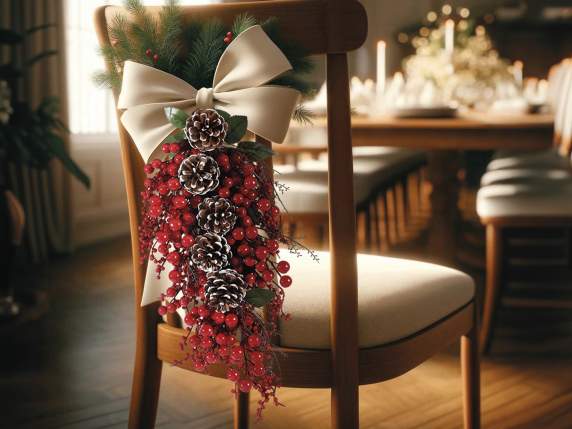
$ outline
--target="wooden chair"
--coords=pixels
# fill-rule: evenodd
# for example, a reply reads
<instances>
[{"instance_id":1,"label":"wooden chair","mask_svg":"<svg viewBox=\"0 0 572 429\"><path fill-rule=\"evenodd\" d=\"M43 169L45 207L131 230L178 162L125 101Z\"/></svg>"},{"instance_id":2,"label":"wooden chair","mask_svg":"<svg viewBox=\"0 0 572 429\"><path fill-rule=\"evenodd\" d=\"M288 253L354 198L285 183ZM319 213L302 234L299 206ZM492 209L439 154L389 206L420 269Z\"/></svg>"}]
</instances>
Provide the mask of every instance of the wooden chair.
<instances>
[{"instance_id":1,"label":"wooden chair","mask_svg":"<svg viewBox=\"0 0 572 429\"><path fill-rule=\"evenodd\" d=\"M572 169L570 158L572 151L572 65L569 60L565 60L562 66L559 87L558 109L556 113L555 134L554 139L557 145L554 151L547 151L526 156L513 157L514 166L490 171L483 176L482 186L477 195L477 212L486 228L486 263L487 269L480 342L480 348L485 354L490 350L496 317L505 285L511 280L509 265L511 254L510 238L520 229L541 231L550 228L566 228L572 235ZM526 301L526 307L568 308L570 300L545 298L541 301L535 300ZM524 255L519 251L520 258L533 257L538 261L541 250L533 250Z\"/></svg>"},{"instance_id":2,"label":"wooden chair","mask_svg":"<svg viewBox=\"0 0 572 429\"><path fill-rule=\"evenodd\" d=\"M184 8L186 19L215 17L229 24L236 14L248 12L260 18L274 16L279 19L285 33L304 46L309 53L327 55L328 100L336 100L328 105L329 183L329 202L330 252L323 255L330 265L310 265L310 273L331 290L331 312L323 322L329 342L324 349L277 346L283 386L332 389L331 424L334 429L354 429L359 427L358 404L358 386L390 379L409 371L449 344L461 338L464 385L465 428L477 429L480 425L479 362L476 315L472 280L462 273L433 265L374 256L356 257L355 211L353 193L348 69L347 52L360 46L365 40L367 29L366 13L358 2L341 0L292 0L221 4ZM143 185L143 162L125 129L119 128L129 207L134 268L136 315L136 351L129 425L130 429L154 427L157 408L162 362L171 362L180 357L180 340L184 330L158 319L156 305L140 307L145 267L140 265L137 232L139 217L138 194ZM394 299L412 298L416 306L403 321L408 323L425 311L427 295L432 297L438 304L446 304L442 316L430 322L419 319L421 326L412 333L376 346L360 347L365 326L358 328L358 280L358 262L377 269L393 268L398 280L412 278L412 270L419 269L419 279L412 285L418 293L390 294ZM103 46L109 43L108 22L118 8L107 6L97 10L95 19L100 42ZM241 394L237 398L235 412L235 428L248 428L248 394ZM376 272L366 278L370 282L380 280L376 288L367 288L368 293L385 290L394 291L400 282L385 279ZM449 295L462 295L462 300L454 299L448 303L440 293L444 290ZM311 290L314 284L302 284L306 279L294 273L301 283L295 287ZM209 372L211 376L224 377L224 368L218 367ZM375 332L389 333L393 326L373 326ZM318 275L322 266L331 276L331 282ZM406 270L396 269L398 263L407 264ZM390 299L381 301L391 307ZM192 371L189 363L181 366ZM293 263L293 270L303 270ZM364 273L360 264L360 277Z\"/></svg>"}]
</instances>

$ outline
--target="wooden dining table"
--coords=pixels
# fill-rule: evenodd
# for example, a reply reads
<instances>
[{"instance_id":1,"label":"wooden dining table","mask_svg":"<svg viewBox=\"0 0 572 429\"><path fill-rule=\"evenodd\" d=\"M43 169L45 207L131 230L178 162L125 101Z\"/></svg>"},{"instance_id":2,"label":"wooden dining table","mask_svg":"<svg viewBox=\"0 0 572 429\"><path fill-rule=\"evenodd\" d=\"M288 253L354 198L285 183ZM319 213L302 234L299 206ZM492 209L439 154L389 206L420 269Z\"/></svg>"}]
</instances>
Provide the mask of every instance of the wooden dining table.
<instances>
[{"instance_id":1,"label":"wooden dining table","mask_svg":"<svg viewBox=\"0 0 572 429\"><path fill-rule=\"evenodd\" d=\"M354 146L390 146L426 150L428 154L428 170L427 179L432 185L431 197L431 220L427 233L427 250L433 261L450 264L454 263L458 248L459 230L461 219L458 202L461 183L459 178L461 153L466 150L486 151L491 150L506 150L529 151L548 149L553 145L553 116L549 114L520 114L516 115L469 112L450 118L399 118L386 116L374 117L364 117L356 116L352 118L352 134ZM274 150L281 154L292 154L307 153L315 155L327 151L327 143L325 139L317 139L309 143L298 144L294 141L290 141L286 144L274 145ZM326 128L326 118L316 118L311 126ZM303 125L293 125L294 129Z\"/></svg>"}]
</instances>

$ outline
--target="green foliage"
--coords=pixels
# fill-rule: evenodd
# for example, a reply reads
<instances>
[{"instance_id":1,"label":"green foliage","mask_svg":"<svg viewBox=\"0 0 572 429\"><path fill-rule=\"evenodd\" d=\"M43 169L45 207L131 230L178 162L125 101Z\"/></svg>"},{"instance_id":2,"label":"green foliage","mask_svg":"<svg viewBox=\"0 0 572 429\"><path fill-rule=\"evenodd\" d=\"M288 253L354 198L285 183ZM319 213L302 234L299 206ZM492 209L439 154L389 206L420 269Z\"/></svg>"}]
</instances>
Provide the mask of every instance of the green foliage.
<instances>
[{"instance_id":1,"label":"green foliage","mask_svg":"<svg viewBox=\"0 0 572 429\"><path fill-rule=\"evenodd\" d=\"M268 289L254 288L256 289L251 289L247 291L245 299L246 301L256 307L262 307L266 305L271 302L275 295L273 291Z\"/></svg>"},{"instance_id":2,"label":"green foliage","mask_svg":"<svg viewBox=\"0 0 572 429\"><path fill-rule=\"evenodd\" d=\"M167 118L172 125L179 129L185 128L186 122L189 117L187 113L179 109L172 107L166 107L164 110Z\"/></svg>"},{"instance_id":3,"label":"green foliage","mask_svg":"<svg viewBox=\"0 0 572 429\"><path fill-rule=\"evenodd\" d=\"M229 127L229 131L226 137L226 142L232 144L238 142L245 134L247 130L247 125L248 121L246 116L232 116L227 120Z\"/></svg>"},{"instance_id":4,"label":"green foliage","mask_svg":"<svg viewBox=\"0 0 572 429\"><path fill-rule=\"evenodd\" d=\"M246 154L251 160L256 161L262 161L274 155L276 153L264 145L260 143L252 141L243 141L238 144L235 148L240 151Z\"/></svg>"},{"instance_id":5,"label":"green foliage","mask_svg":"<svg viewBox=\"0 0 572 429\"><path fill-rule=\"evenodd\" d=\"M256 19L252 16L246 13L237 16L234 21L231 31L234 38L240 34L247 29L257 24Z\"/></svg>"}]
</instances>

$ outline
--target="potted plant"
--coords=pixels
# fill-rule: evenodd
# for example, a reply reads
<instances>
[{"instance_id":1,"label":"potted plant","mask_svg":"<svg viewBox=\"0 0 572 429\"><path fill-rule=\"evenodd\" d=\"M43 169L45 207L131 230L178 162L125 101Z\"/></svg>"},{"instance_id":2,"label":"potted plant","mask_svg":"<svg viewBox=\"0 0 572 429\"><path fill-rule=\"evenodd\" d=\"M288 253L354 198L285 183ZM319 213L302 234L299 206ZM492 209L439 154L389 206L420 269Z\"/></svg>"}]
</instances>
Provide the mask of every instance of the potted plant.
<instances>
[{"instance_id":1,"label":"potted plant","mask_svg":"<svg viewBox=\"0 0 572 429\"><path fill-rule=\"evenodd\" d=\"M16 248L20 241L24 223L23 208L9 188L9 183L7 175L8 165L25 166L41 170L47 169L51 160L57 158L70 173L89 188L90 182L88 177L67 153L63 136L68 131L58 116L58 97L46 97L35 109L26 101L21 101L18 95L18 85L26 76L26 70L35 64L58 53L54 50L49 50L28 58L24 58L20 66L16 61L17 54L24 51L20 49L26 37L38 31L42 31L52 26L45 25L30 29L23 34L7 29L0 29L0 46L8 45L13 54L10 61L0 65L0 265L3 278L0 284L0 317L13 316L18 313L18 307L13 300L11 275Z\"/></svg>"}]
</instances>

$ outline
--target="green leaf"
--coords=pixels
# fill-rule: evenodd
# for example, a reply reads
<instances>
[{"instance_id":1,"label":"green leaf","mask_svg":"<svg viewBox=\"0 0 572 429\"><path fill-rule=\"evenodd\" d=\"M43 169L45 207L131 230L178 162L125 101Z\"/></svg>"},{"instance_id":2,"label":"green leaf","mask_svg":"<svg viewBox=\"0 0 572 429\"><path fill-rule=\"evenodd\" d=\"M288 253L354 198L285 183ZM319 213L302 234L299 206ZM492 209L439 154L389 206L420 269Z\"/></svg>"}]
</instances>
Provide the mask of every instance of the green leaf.
<instances>
[{"instance_id":1,"label":"green leaf","mask_svg":"<svg viewBox=\"0 0 572 429\"><path fill-rule=\"evenodd\" d=\"M247 128L248 121L246 116L232 116L228 119L229 131L225 140L228 143L235 143L239 141L245 135Z\"/></svg>"},{"instance_id":2,"label":"green leaf","mask_svg":"<svg viewBox=\"0 0 572 429\"><path fill-rule=\"evenodd\" d=\"M220 109L215 109L218 114L223 117L223 118L227 123L230 121L231 115L227 112Z\"/></svg>"},{"instance_id":3,"label":"green leaf","mask_svg":"<svg viewBox=\"0 0 572 429\"><path fill-rule=\"evenodd\" d=\"M256 307L262 307L272 301L274 297L274 292L267 289L263 289L258 288L254 289L247 290L246 297L246 301Z\"/></svg>"},{"instance_id":4,"label":"green leaf","mask_svg":"<svg viewBox=\"0 0 572 429\"><path fill-rule=\"evenodd\" d=\"M167 118L171 124L180 129L185 128L187 119L189 117L187 113L177 108L171 107L166 107L164 110Z\"/></svg>"},{"instance_id":5,"label":"green leaf","mask_svg":"<svg viewBox=\"0 0 572 429\"><path fill-rule=\"evenodd\" d=\"M175 133L168 136L163 142L164 143L177 143L181 141L185 140L185 134L181 131L179 131Z\"/></svg>"},{"instance_id":6,"label":"green leaf","mask_svg":"<svg viewBox=\"0 0 572 429\"><path fill-rule=\"evenodd\" d=\"M63 140L57 136L52 134L51 136L48 136L50 145L48 150L57 158L58 158L65 168L83 184L86 188L90 189L90 179L83 171L73 160L69 155L65 148L65 144Z\"/></svg>"},{"instance_id":7,"label":"green leaf","mask_svg":"<svg viewBox=\"0 0 572 429\"><path fill-rule=\"evenodd\" d=\"M246 154L251 160L256 161L261 161L276 154L270 149L266 146L260 143L252 141L244 141L239 143L236 147L236 149Z\"/></svg>"}]
</instances>

